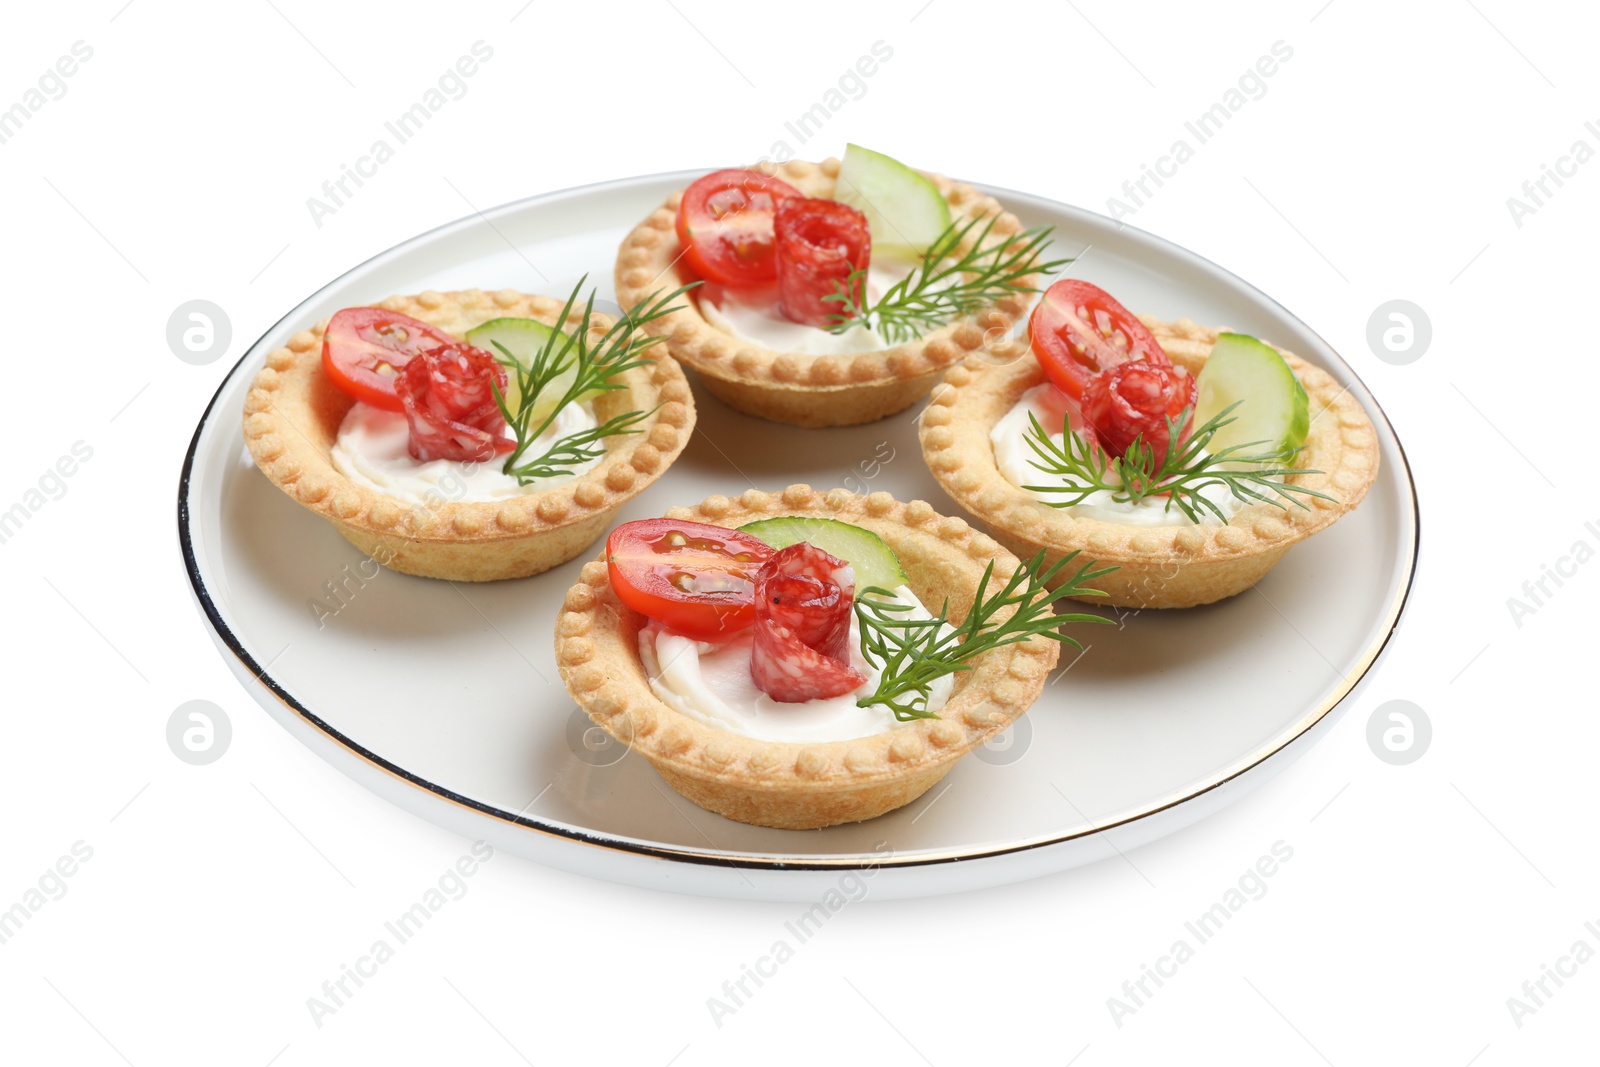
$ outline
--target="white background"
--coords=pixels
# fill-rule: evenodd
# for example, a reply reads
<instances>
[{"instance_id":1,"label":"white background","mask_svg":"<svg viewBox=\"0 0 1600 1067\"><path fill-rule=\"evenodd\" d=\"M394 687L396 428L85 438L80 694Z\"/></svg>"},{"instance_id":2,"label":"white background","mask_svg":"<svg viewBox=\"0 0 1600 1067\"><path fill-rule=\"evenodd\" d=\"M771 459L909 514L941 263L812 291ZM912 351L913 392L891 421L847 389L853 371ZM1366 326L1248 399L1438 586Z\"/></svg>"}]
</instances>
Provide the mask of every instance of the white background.
<instances>
[{"instance_id":1,"label":"white background","mask_svg":"<svg viewBox=\"0 0 1600 1067\"><path fill-rule=\"evenodd\" d=\"M0 151L8 330L0 510L17 501L79 439L94 455L0 552L6 627L0 910L18 901L79 840L94 853L0 953L0 1055L8 1061L155 1064L395 1062L706 1064L849 1062L1492 1064L1591 1061L1600 962L1585 965L1518 1027L1505 1002L1600 924L1600 868L1593 850L1595 698L1577 674L1592 662L1597 566L1584 566L1519 626L1506 601L1592 532L1594 378L1588 367L1600 163L1584 166L1518 227L1505 202L1600 121L1589 22L1572 5L1344 0L1214 5L859 3L826 9L684 0L611 8L549 3L209 4L108 0L10 11L0 48L0 108L14 103L80 39L94 54ZM846 908L737 1014L715 1025L704 1002L767 949L801 908L692 899L612 886L498 855L422 935L319 1028L305 1002L469 846L356 787L266 719L223 666L184 585L172 515L178 468L199 412L240 351L305 295L374 252L479 207L608 178L757 159L879 39L894 55L801 155L864 142L922 167L1099 209L1280 39L1294 58L1131 219L1260 285L1341 350L1381 400L1409 451L1425 509L1422 565L1409 613L1382 669L1321 746L1252 796L1185 833L1090 868L976 895ZM478 39L495 50L467 89L320 228L304 203ZM1135 1014L1114 1022L1107 1004L1280 839L1295 852L1250 905ZM168 351L164 325L175 306L198 297L221 304L234 326L227 358L195 368ZM179 763L163 738L173 708L202 697L231 713L233 746L208 768ZM1379 762L1364 739L1372 709L1397 697L1421 704L1435 726L1431 749L1404 768ZM1391 298L1412 299L1432 317L1432 347L1407 367L1381 363L1366 346L1367 316Z\"/></svg>"}]
</instances>

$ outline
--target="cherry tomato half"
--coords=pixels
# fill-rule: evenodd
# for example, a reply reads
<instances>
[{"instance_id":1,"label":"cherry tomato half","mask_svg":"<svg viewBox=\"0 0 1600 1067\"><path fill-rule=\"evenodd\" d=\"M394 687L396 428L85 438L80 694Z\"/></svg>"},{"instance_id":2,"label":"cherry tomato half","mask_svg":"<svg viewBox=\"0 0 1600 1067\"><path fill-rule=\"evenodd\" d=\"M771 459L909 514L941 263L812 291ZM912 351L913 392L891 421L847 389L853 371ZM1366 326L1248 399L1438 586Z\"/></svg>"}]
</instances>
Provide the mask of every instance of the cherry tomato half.
<instances>
[{"instance_id":1,"label":"cherry tomato half","mask_svg":"<svg viewBox=\"0 0 1600 1067\"><path fill-rule=\"evenodd\" d=\"M1048 289L1030 318L1031 348L1051 381L1075 400L1081 397L1093 376L1127 361L1141 359L1167 367L1169 359L1149 330L1127 309L1097 285L1078 280L1068 279L1057 282Z\"/></svg>"},{"instance_id":2,"label":"cherry tomato half","mask_svg":"<svg viewBox=\"0 0 1600 1067\"><path fill-rule=\"evenodd\" d=\"M662 518L633 521L614 528L607 540L607 559L610 582L621 600L629 607L679 633L701 640L721 640L753 624L755 613L755 578L762 564L773 554L773 548L751 535L710 525Z\"/></svg>"},{"instance_id":3,"label":"cherry tomato half","mask_svg":"<svg viewBox=\"0 0 1600 1067\"><path fill-rule=\"evenodd\" d=\"M355 399L383 409L401 411L404 407L395 390L394 382L400 370L415 356L426 350L458 344L457 339L433 326L402 314L372 307L359 307L340 310L328 321L323 348L323 367L326 374L341 390Z\"/></svg>"},{"instance_id":4,"label":"cherry tomato half","mask_svg":"<svg viewBox=\"0 0 1600 1067\"><path fill-rule=\"evenodd\" d=\"M676 223L677 232L688 266L703 279L731 286L771 283L776 277L774 218L779 203L804 195L784 181L752 170L729 169L713 172L692 183L682 195Z\"/></svg>"}]
</instances>

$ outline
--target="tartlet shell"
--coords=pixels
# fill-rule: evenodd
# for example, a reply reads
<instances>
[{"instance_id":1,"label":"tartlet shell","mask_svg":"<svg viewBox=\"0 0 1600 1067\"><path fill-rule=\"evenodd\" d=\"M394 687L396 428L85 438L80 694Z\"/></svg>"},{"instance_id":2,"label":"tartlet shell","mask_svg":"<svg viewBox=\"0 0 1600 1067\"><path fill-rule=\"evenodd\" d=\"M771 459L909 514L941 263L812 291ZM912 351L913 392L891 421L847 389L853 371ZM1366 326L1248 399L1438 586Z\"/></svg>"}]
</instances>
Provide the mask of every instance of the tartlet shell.
<instances>
[{"instance_id":1,"label":"tartlet shell","mask_svg":"<svg viewBox=\"0 0 1600 1067\"><path fill-rule=\"evenodd\" d=\"M535 575L576 557L603 533L617 510L670 466L687 442L695 420L694 402L681 368L657 346L655 362L620 376L626 388L601 397L595 404L601 413L656 409L632 436L609 438L607 455L591 472L549 489L501 501L410 504L350 481L332 463L330 455L341 422L354 402L328 379L320 364L326 319L269 353L247 396L243 411L244 438L257 467L290 497L332 523L345 538L377 562L403 573L461 581L486 581ZM391 297L375 305L425 321L457 336L496 317L527 317L560 326L561 300L509 291L466 290ZM597 313L593 322L603 329L614 321Z\"/></svg>"},{"instance_id":2,"label":"tartlet shell","mask_svg":"<svg viewBox=\"0 0 1600 1067\"><path fill-rule=\"evenodd\" d=\"M1060 653L1056 642L1039 636L985 653L961 674L939 719L923 720L868 737L828 743L781 743L755 739L707 726L662 702L651 689L637 647L637 633L646 620L617 599L603 557L584 565L580 581L569 590L556 626L555 655L561 676L572 696L597 724L647 759L676 791L700 806L734 820L775 828L810 829L869 819L910 803L944 776L958 760L1018 718L1039 695ZM1009 575L1018 562L994 540L958 518L938 515L925 501L899 502L882 492L862 497L839 488L820 493L803 484L772 493L751 490L736 498L713 496L693 508L672 508L667 517L734 527L768 516L792 515L836 518L874 531L895 550L919 598L937 604L948 595L953 620L967 612L985 565L994 559L997 580Z\"/></svg>"},{"instance_id":3,"label":"tartlet shell","mask_svg":"<svg viewBox=\"0 0 1600 1067\"><path fill-rule=\"evenodd\" d=\"M1108 595L1084 601L1134 608L1177 608L1211 603L1250 589L1295 544L1332 524L1359 504L1375 481L1380 466L1377 431L1359 402L1327 373L1288 351L1278 349L1307 390L1311 420L1309 437L1295 465L1324 473L1295 477L1292 482L1333 496L1337 500L1307 499L1308 508L1250 504L1240 509L1227 525L1135 526L1075 517L1037 500L1009 483L997 468L989 435L996 422L1026 391L1046 380L1024 339L1014 345L1014 358L1001 366L971 360L950 370L918 424L922 451L930 471L954 501L993 530L994 536L1019 556L1030 557L1043 548L1051 562L1076 549L1083 559L1119 569L1091 584ZM1173 362L1197 374L1220 332L1183 319L1172 324L1141 315Z\"/></svg>"},{"instance_id":4,"label":"tartlet shell","mask_svg":"<svg viewBox=\"0 0 1600 1067\"><path fill-rule=\"evenodd\" d=\"M905 409L927 394L942 373L970 352L998 343L1026 310L1032 295L1015 293L976 315L962 318L907 343L878 352L844 355L801 355L781 352L732 336L707 321L695 302L646 326L651 332L667 337L672 356L697 371L703 384L715 396L740 412L805 428L854 425L875 421ZM621 307L630 308L659 290L669 291L694 279L680 268L681 250L674 225L682 193L679 189L622 241L615 269L615 285ZM929 172L928 176L946 197L956 222L985 215L995 219L987 244L993 244L1022 230L1020 222L994 199L965 184ZM797 160L778 165L766 161L753 168L782 179L809 196L831 197L841 162L832 157L819 164Z\"/></svg>"}]
</instances>

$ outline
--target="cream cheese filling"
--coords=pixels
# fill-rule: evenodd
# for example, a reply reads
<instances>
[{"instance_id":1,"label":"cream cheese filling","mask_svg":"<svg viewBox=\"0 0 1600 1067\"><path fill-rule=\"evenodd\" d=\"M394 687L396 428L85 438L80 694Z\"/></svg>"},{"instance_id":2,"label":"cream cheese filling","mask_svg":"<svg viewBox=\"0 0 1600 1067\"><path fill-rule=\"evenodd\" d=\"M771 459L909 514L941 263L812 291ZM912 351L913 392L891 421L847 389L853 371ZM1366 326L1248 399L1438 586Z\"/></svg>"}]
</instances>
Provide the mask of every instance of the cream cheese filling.
<instances>
[{"instance_id":1,"label":"cream cheese filling","mask_svg":"<svg viewBox=\"0 0 1600 1067\"><path fill-rule=\"evenodd\" d=\"M1028 490L1024 486L1078 486L1070 477L1049 472L1035 466L1037 455L1025 439L1030 429L1029 414L1035 417L1056 445L1063 441L1061 430L1065 410L1058 389L1048 382L1026 391L992 429L990 438L998 470L1013 486L1046 503L1063 499L1062 495ZM1168 497L1150 496L1137 501L1116 501L1112 490L1096 490L1079 503L1061 510L1076 517L1137 526L1174 526L1194 524L1177 506L1168 507ZM1222 483L1204 486L1199 493L1231 518L1243 505ZM1215 525L1216 516L1202 510L1201 515Z\"/></svg>"},{"instance_id":2,"label":"cream cheese filling","mask_svg":"<svg viewBox=\"0 0 1600 1067\"><path fill-rule=\"evenodd\" d=\"M504 455L484 462L443 460L418 461L409 454L409 425L403 412L387 411L358 401L345 416L330 455L334 467L352 482L409 504L433 507L446 503L496 501L534 493L568 482L599 464L600 457L572 467L570 473L519 485L516 479L503 473ZM598 425L591 403L581 401L564 406L550 426L523 455L532 460L557 439Z\"/></svg>"},{"instance_id":3,"label":"cream cheese filling","mask_svg":"<svg viewBox=\"0 0 1600 1067\"><path fill-rule=\"evenodd\" d=\"M881 676L880 665L862 652L858 621L853 610L849 642L852 665L867 678L855 693L791 704L777 701L760 690L751 677L750 663L753 632L748 629L727 641L716 643L699 641L674 632L654 620L639 631L639 652L653 691L664 703L708 726L767 741L809 743L847 740L884 732L904 725L886 707L858 707L856 700L875 691ZM949 699L954 677L947 675L934 681L925 709L937 712ZM895 600L908 606L907 618L932 618L908 586L895 589Z\"/></svg>"},{"instance_id":4,"label":"cream cheese filling","mask_svg":"<svg viewBox=\"0 0 1600 1067\"><path fill-rule=\"evenodd\" d=\"M776 284L770 286L748 287L707 286L697 291L698 305L707 322L726 333L777 352L805 355L838 355L882 351L892 346L875 330L858 324L840 333L788 320L779 309ZM869 262L866 283L867 299L872 302L911 273L913 264Z\"/></svg>"}]
</instances>

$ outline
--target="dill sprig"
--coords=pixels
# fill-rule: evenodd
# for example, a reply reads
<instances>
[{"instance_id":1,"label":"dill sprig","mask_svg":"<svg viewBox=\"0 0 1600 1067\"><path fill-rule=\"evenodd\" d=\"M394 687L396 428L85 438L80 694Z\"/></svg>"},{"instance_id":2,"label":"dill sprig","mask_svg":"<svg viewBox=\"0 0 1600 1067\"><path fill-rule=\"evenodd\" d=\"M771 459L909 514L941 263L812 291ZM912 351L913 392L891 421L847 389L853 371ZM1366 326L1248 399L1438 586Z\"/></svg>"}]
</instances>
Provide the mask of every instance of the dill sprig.
<instances>
[{"instance_id":1,"label":"dill sprig","mask_svg":"<svg viewBox=\"0 0 1600 1067\"><path fill-rule=\"evenodd\" d=\"M935 619L911 619L899 614L910 606L893 600L893 592L872 586L858 594L854 603L864 653L880 667L880 680L874 693L856 700L859 706L886 706L900 721L939 717L925 708L934 680L970 668L969 660L991 650L1039 636L1081 648L1079 642L1057 630L1062 624L1072 622L1104 623L1110 621L1091 614L1055 614L1055 602L1068 596L1105 595L1082 584L1109 573L1116 567L1093 569L1094 563L1086 563L1054 590L1046 588L1079 553L1073 551L1045 570L1043 550L1017 568L998 591L988 594L995 561L989 561L978 585L971 610L959 625L950 624L948 598Z\"/></svg>"},{"instance_id":2,"label":"dill sprig","mask_svg":"<svg viewBox=\"0 0 1600 1067\"><path fill-rule=\"evenodd\" d=\"M1036 454L1034 468L1066 479L1068 484L1022 487L1035 492L1062 495L1062 499L1045 501L1053 507L1071 507L1099 491L1111 491L1114 502L1129 503L1160 494L1167 496L1166 508L1177 507L1191 522L1200 523L1203 511L1226 525L1229 517L1201 491L1217 484L1225 487L1239 502L1265 502L1287 510L1287 503L1308 510L1306 502L1291 494L1333 500L1325 493L1277 479L1323 473L1316 470L1289 466L1301 449L1261 450L1268 442L1257 441L1231 445L1210 453L1208 446L1218 431L1236 420L1230 415L1240 402L1233 403L1199 428L1180 446L1170 447L1159 464L1153 447L1140 434L1121 456L1111 455L1076 434L1064 418L1061 444L1056 444L1030 412L1030 428L1023 438ZM1187 408L1178 418L1167 418L1169 441L1177 441L1193 410Z\"/></svg>"},{"instance_id":3,"label":"dill sprig","mask_svg":"<svg viewBox=\"0 0 1600 1067\"><path fill-rule=\"evenodd\" d=\"M860 324L876 330L890 345L907 342L960 316L976 313L1009 294L1039 292L1039 288L1022 281L1028 274L1056 272L1072 259L1039 262L1054 227L1033 227L985 247L996 218L979 216L961 223L952 223L928 249L918 266L873 303L866 295L866 270L854 270L846 283L836 283L836 291L822 299L840 304L830 330L837 334ZM983 226L974 239L968 240L981 221Z\"/></svg>"},{"instance_id":4,"label":"dill sprig","mask_svg":"<svg viewBox=\"0 0 1600 1067\"><path fill-rule=\"evenodd\" d=\"M580 399L624 388L618 378L628 371L655 361L645 353L664 338L643 334L643 326L679 308L668 304L694 286L689 284L663 296L658 291L622 314L596 342L590 338L597 292L591 290L577 326L570 331L555 329L527 364L516 358L504 345L494 341L501 362L515 377L519 401L514 409L495 382L493 386L496 403L517 441L502 469L522 486L538 479L570 474L576 466L605 455L605 438L639 432L635 427L653 412L632 411L613 417L598 426L559 437L535 458L524 458L541 435L552 425L563 408ZM586 275L572 290L557 321L565 327L585 283ZM542 396L566 374L571 379L554 405L540 404ZM542 408L545 414L539 419L533 418Z\"/></svg>"}]
</instances>

